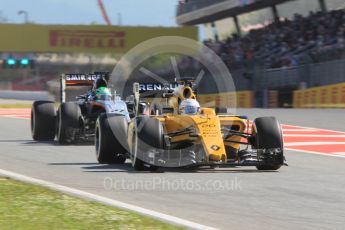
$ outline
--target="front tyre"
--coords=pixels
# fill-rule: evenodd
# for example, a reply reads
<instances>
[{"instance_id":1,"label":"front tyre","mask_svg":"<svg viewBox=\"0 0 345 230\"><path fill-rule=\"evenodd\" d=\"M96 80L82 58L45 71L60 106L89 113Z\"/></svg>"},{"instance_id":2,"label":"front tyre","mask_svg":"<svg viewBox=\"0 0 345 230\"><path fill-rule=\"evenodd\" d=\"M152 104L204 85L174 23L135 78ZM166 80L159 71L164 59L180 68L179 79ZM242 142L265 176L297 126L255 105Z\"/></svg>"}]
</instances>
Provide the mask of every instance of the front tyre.
<instances>
[{"instance_id":1,"label":"front tyre","mask_svg":"<svg viewBox=\"0 0 345 230\"><path fill-rule=\"evenodd\" d=\"M59 143L62 144L69 144L74 142L75 140L75 135L78 130L80 127L81 111L79 105L73 102L67 102L61 104L58 111L57 125L57 138Z\"/></svg>"},{"instance_id":2,"label":"front tyre","mask_svg":"<svg viewBox=\"0 0 345 230\"><path fill-rule=\"evenodd\" d=\"M163 127L160 121L156 119L145 116L141 117L138 117L136 121L135 128L133 131L131 143L132 144L131 149L131 155L130 153L133 168L138 171L146 171L144 170L152 171L157 171L158 167L154 165L154 159L148 159L148 154L150 151L161 150L164 148Z\"/></svg>"},{"instance_id":3,"label":"front tyre","mask_svg":"<svg viewBox=\"0 0 345 230\"><path fill-rule=\"evenodd\" d=\"M136 131L135 130L132 136L132 142L130 158L131 158L132 167L137 171L141 171L148 170L148 168L144 163L138 156L138 139Z\"/></svg>"},{"instance_id":4,"label":"front tyre","mask_svg":"<svg viewBox=\"0 0 345 230\"><path fill-rule=\"evenodd\" d=\"M258 170L278 170L284 163L285 158L283 152L283 137L281 127L278 121L275 117L263 117L255 119L253 126L254 132L254 139L253 148L258 149L258 156L262 162L257 167Z\"/></svg>"},{"instance_id":5,"label":"front tyre","mask_svg":"<svg viewBox=\"0 0 345 230\"><path fill-rule=\"evenodd\" d=\"M96 124L95 139L95 145L97 161L102 164L122 164L125 162L126 158L125 154L127 153L126 142L127 133L128 127L127 119L123 116L117 115L112 115L102 114L97 120Z\"/></svg>"}]
</instances>

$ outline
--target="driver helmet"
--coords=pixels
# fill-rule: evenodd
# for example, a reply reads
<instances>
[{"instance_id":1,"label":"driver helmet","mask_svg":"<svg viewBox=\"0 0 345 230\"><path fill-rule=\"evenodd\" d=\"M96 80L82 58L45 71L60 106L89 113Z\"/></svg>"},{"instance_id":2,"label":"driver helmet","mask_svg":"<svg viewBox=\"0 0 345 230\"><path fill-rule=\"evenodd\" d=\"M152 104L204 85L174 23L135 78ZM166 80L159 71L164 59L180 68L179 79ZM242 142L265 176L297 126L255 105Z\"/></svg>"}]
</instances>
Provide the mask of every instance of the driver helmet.
<instances>
[{"instance_id":1,"label":"driver helmet","mask_svg":"<svg viewBox=\"0 0 345 230\"><path fill-rule=\"evenodd\" d=\"M94 82L94 90L96 90L100 88L101 87L107 87L107 81L102 77L98 77Z\"/></svg>"},{"instance_id":2,"label":"driver helmet","mask_svg":"<svg viewBox=\"0 0 345 230\"><path fill-rule=\"evenodd\" d=\"M180 107L179 108L180 114L196 115L197 114L200 112L200 105L197 100L193 99L185 99L180 103Z\"/></svg>"},{"instance_id":3,"label":"driver helmet","mask_svg":"<svg viewBox=\"0 0 345 230\"><path fill-rule=\"evenodd\" d=\"M107 87L98 87L100 88L96 89L95 95L97 99L102 100L106 100L110 99L112 95L110 91Z\"/></svg>"}]
</instances>

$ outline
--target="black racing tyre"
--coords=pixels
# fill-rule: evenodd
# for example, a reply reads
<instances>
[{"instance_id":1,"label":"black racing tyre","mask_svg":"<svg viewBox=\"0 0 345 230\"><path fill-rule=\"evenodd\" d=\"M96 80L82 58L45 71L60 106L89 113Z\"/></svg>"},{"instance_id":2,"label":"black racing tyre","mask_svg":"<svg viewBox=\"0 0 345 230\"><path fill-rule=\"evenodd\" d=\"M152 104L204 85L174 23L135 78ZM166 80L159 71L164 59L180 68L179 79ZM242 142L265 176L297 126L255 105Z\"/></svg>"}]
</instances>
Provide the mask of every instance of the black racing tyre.
<instances>
[{"instance_id":1,"label":"black racing tyre","mask_svg":"<svg viewBox=\"0 0 345 230\"><path fill-rule=\"evenodd\" d=\"M161 122L157 119L148 117L149 116L144 116L139 118L138 131L138 138L139 138L141 142L145 143L147 147L153 147L159 149L163 149L164 147L164 135L163 137L164 131L163 126Z\"/></svg>"},{"instance_id":2,"label":"black racing tyre","mask_svg":"<svg viewBox=\"0 0 345 230\"><path fill-rule=\"evenodd\" d=\"M266 164L257 166L258 170L278 170L282 166L284 162L283 147L283 139L282 130L280 125L278 121L275 117L262 117L254 120L254 128L256 133L254 137L253 147L257 149L281 149L281 154L277 157L276 161L277 163L273 165L268 165Z\"/></svg>"},{"instance_id":3,"label":"black racing tyre","mask_svg":"<svg viewBox=\"0 0 345 230\"><path fill-rule=\"evenodd\" d=\"M256 132L255 140L254 144L257 149L266 149L279 148L283 148L283 139L281 127L278 121L275 117L262 117L254 120L254 124Z\"/></svg>"},{"instance_id":4,"label":"black racing tyre","mask_svg":"<svg viewBox=\"0 0 345 230\"><path fill-rule=\"evenodd\" d=\"M98 162L102 164L122 164L126 161L127 145L127 136L128 124L127 120L124 116L118 115L113 115L101 114L96 123L95 139L95 143L96 155Z\"/></svg>"},{"instance_id":5,"label":"black racing tyre","mask_svg":"<svg viewBox=\"0 0 345 230\"><path fill-rule=\"evenodd\" d=\"M32 138L37 141L43 141L54 140L55 136L55 128L56 112L54 106L54 102L50 101L35 101L32 106L31 113L31 130Z\"/></svg>"},{"instance_id":6,"label":"black racing tyre","mask_svg":"<svg viewBox=\"0 0 345 230\"><path fill-rule=\"evenodd\" d=\"M256 168L261 171L275 171L281 168L281 165L259 165L261 166L257 166Z\"/></svg>"},{"instance_id":7,"label":"black racing tyre","mask_svg":"<svg viewBox=\"0 0 345 230\"><path fill-rule=\"evenodd\" d=\"M74 142L75 140L75 133L80 127L81 111L79 105L74 102L65 102L67 103L62 103L59 108L57 116L57 138L59 143L62 144L70 144Z\"/></svg>"},{"instance_id":8,"label":"black racing tyre","mask_svg":"<svg viewBox=\"0 0 345 230\"><path fill-rule=\"evenodd\" d=\"M163 133L164 135L163 127L160 121L156 119L145 116L141 117L138 117L136 127L132 136L133 137L132 142L131 154L132 166L138 171L143 171L147 170L151 171L155 171L159 168L144 161L145 155L151 149L164 149L164 138Z\"/></svg>"}]
</instances>

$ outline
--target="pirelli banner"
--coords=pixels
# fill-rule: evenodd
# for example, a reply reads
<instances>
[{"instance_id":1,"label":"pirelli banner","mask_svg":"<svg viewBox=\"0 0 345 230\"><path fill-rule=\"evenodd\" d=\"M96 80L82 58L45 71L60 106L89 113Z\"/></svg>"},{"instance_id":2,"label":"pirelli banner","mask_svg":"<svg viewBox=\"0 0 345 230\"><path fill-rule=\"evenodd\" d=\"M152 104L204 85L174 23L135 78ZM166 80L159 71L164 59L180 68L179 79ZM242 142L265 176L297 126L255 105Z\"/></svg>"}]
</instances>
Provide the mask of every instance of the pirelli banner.
<instances>
[{"instance_id":1,"label":"pirelli banner","mask_svg":"<svg viewBox=\"0 0 345 230\"><path fill-rule=\"evenodd\" d=\"M307 89L294 91L294 96L293 100L294 104L294 108L345 108L345 83L339 83L341 84L328 85L326 86L309 88Z\"/></svg>"},{"instance_id":2,"label":"pirelli banner","mask_svg":"<svg viewBox=\"0 0 345 230\"><path fill-rule=\"evenodd\" d=\"M0 40L0 52L49 52L60 53L69 52L92 53L112 53L121 54L126 52L138 44L151 38L162 36L181 36L197 40L198 38L198 31L197 27L124 27L96 25L46 25L24 24L0 24L0 29L1 33Z\"/></svg>"},{"instance_id":3,"label":"pirelli banner","mask_svg":"<svg viewBox=\"0 0 345 230\"><path fill-rule=\"evenodd\" d=\"M251 91L241 91L237 92L233 92L214 94L199 94L198 96L198 100L202 106L212 107L223 108L228 108L236 106L239 108L250 108L254 107L253 92Z\"/></svg>"}]
</instances>

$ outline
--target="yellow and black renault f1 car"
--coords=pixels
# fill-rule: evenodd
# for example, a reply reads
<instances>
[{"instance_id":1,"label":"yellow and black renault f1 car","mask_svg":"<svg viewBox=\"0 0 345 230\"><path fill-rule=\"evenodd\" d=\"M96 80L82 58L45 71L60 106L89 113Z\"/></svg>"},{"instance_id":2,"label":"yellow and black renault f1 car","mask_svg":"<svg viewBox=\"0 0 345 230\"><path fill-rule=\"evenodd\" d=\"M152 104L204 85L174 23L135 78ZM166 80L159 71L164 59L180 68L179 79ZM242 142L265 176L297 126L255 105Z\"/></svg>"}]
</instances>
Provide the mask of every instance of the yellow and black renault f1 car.
<instances>
[{"instance_id":1,"label":"yellow and black renault f1 car","mask_svg":"<svg viewBox=\"0 0 345 230\"><path fill-rule=\"evenodd\" d=\"M216 167L256 166L258 170L277 170L285 164L285 158L283 152L283 142L281 126L275 117L262 117L254 120L252 126L252 131L249 132L250 121L245 117L233 115L217 115L214 109L210 108L201 108L196 114L183 114L179 111L179 107L182 102L187 99L196 99L196 94L190 85L186 84L178 87L174 90L160 92L160 97L164 99L166 103L151 101L150 106L152 110L151 115L137 115L128 126L128 146L133 167L137 170L154 170L161 167L192 167L207 166ZM144 97L139 95L139 84L136 83L134 87L135 100L138 101Z\"/></svg>"}]
</instances>

